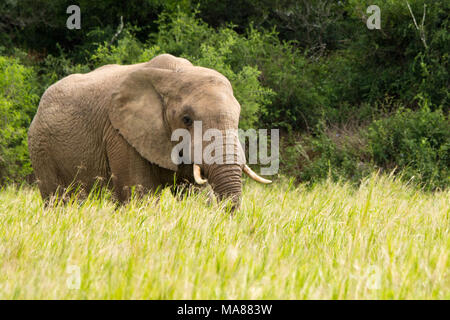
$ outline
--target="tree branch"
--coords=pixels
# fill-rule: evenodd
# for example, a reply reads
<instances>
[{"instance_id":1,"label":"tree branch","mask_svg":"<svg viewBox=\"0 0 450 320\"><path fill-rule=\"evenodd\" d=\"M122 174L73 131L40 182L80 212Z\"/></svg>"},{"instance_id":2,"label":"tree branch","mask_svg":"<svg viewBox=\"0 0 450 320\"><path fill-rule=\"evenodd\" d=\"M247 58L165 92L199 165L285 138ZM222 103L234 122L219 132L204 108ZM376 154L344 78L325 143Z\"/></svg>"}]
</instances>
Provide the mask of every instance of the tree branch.
<instances>
[{"instance_id":1,"label":"tree branch","mask_svg":"<svg viewBox=\"0 0 450 320\"><path fill-rule=\"evenodd\" d=\"M122 31L124 26L123 21L123 16L121 16L120 19L120 23L116 33L114 35L111 40L109 44L111 46L116 39L120 34Z\"/></svg>"},{"instance_id":2,"label":"tree branch","mask_svg":"<svg viewBox=\"0 0 450 320\"><path fill-rule=\"evenodd\" d=\"M409 3L407 0L405 0L413 20L414 24L416 28L419 32L420 38L426 50L428 47L426 41L425 30L424 25L426 14L426 5L424 2L424 9L422 21L420 28L418 25Z\"/></svg>"}]
</instances>

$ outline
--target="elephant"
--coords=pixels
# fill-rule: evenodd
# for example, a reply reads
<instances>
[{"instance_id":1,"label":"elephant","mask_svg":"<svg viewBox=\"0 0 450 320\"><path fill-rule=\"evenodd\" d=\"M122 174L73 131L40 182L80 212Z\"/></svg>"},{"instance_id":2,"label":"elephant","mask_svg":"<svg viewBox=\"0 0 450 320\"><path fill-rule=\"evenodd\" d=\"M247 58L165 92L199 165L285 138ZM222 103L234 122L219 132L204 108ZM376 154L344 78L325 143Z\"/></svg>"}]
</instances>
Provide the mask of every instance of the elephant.
<instances>
[{"instance_id":1,"label":"elephant","mask_svg":"<svg viewBox=\"0 0 450 320\"><path fill-rule=\"evenodd\" d=\"M233 94L232 86L227 78L215 70L194 65L188 60L168 54L161 54L146 62L129 65L106 65L84 74L72 74L51 85L42 96L35 116L28 131L29 154L36 179L42 198L46 200L75 184L88 192L98 183L111 189L114 197L120 203L128 202L134 189L140 194L158 191L167 186L184 184L195 185L209 184L218 200L230 199L233 209L239 208L242 195L242 171L261 183L271 183L251 170L245 162L244 152L238 140L233 140L231 148L240 161L221 163L175 163L171 155L175 142L170 139L174 130L184 129L192 133L194 121L200 121L204 131L212 127L220 132L238 129L241 106ZM191 141L190 148L199 142ZM224 149L231 142L223 142Z\"/></svg>"}]
</instances>

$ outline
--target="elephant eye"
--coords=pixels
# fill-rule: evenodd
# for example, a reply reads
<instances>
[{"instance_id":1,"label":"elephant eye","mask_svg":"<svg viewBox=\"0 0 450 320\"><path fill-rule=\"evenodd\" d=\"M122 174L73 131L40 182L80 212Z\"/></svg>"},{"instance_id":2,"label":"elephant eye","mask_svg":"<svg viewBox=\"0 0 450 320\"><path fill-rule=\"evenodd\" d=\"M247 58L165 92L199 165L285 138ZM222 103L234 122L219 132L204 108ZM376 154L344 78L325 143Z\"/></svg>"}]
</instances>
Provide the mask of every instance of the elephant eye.
<instances>
[{"instance_id":1,"label":"elephant eye","mask_svg":"<svg viewBox=\"0 0 450 320\"><path fill-rule=\"evenodd\" d=\"M189 116L185 115L185 117L184 115L182 119L183 123L187 126L191 126L193 121L192 120Z\"/></svg>"}]
</instances>

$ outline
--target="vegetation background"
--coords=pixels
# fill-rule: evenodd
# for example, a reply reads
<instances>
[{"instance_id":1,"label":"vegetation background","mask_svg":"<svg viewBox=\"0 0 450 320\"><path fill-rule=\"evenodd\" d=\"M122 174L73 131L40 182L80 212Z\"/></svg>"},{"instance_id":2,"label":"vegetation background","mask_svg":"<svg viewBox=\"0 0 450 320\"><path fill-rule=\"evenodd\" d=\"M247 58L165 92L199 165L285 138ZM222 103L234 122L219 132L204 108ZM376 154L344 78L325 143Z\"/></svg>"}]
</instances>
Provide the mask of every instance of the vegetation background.
<instances>
[{"instance_id":1,"label":"vegetation background","mask_svg":"<svg viewBox=\"0 0 450 320\"><path fill-rule=\"evenodd\" d=\"M450 183L449 78L449 19L450 5L448 1L374 1L354 0L340 1L320 0L234 1L196 0L170 1L151 0L117 1L9 0L0 5L0 182L20 181L32 173L27 154L26 131L36 109L40 96L48 86L68 74L88 71L108 63L129 64L148 60L157 54L165 52L190 59L196 64L217 69L230 79L242 107L241 128L279 128L283 131L282 172L297 177L298 181L316 181L331 176L335 179L343 177L357 183L374 170L403 172L402 177L428 189L445 188ZM67 8L72 3L81 7L82 21L80 30L66 28ZM376 3L381 9L381 30L369 30L366 25L367 7Z\"/></svg>"},{"instance_id":2,"label":"vegetation background","mask_svg":"<svg viewBox=\"0 0 450 320\"><path fill-rule=\"evenodd\" d=\"M450 135L449 108L450 1L400 0L180 0L80 1L70 0L6 0L0 2L0 187L0 262L0 298L34 297L121 298L139 297L168 298L312 298L449 298L450 241L449 236ZM71 73L84 73L108 63L128 64L147 61L161 52L187 58L195 64L216 69L229 78L242 107L241 128L280 128L282 138L280 175L273 189L263 190L252 184L244 188L244 207L236 220L227 220L226 216L189 198L178 203L166 196L157 210L152 197L145 204L136 200L116 212L108 197L95 197L83 203L43 209L35 187L12 187L12 183L33 183L33 175L27 151L27 131L43 92L56 81ZM63 277L69 259L84 269L81 291L70 291L53 276ZM67 7L73 3L81 7L81 30L66 29ZM368 30L366 7L375 4L381 8L381 30ZM373 291L363 282L373 264L382 270L381 289ZM167 278L157 277L164 261L169 261ZM110 257L102 257L111 243ZM170 231L172 242L163 241ZM184 269L173 261L185 261ZM166 231L157 235L155 227ZM101 275L103 284L94 281ZM204 257L198 262L191 257ZM264 195L264 204L257 196Z\"/></svg>"}]
</instances>

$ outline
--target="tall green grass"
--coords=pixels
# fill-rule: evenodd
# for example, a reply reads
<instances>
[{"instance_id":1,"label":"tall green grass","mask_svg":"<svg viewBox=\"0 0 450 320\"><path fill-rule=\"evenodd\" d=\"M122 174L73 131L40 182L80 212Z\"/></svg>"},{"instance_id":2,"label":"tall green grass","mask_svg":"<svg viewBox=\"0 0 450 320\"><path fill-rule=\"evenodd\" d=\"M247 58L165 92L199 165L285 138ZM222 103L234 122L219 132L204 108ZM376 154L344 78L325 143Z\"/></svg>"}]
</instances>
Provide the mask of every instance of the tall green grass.
<instances>
[{"instance_id":1,"label":"tall green grass","mask_svg":"<svg viewBox=\"0 0 450 320\"><path fill-rule=\"evenodd\" d=\"M309 187L297 186L284 179L265 187L249 181L244 182L243 208L232 216L215 204L208 206L206 194L195 195L178 201L165 189L159 201L151 196L142 200L135 199L117 210L107 194L100 197L92 196L85 202L73 201L44 208L36 188L9 186L0 191L0 299L317 299L450 299L450 239L449 234L450 190L427 193L412 188L390 177L373 175L356 189L344 183L326 182ZM76 278L78 269L80 273L79 290Z\"/></svg>"}]
</instances>

